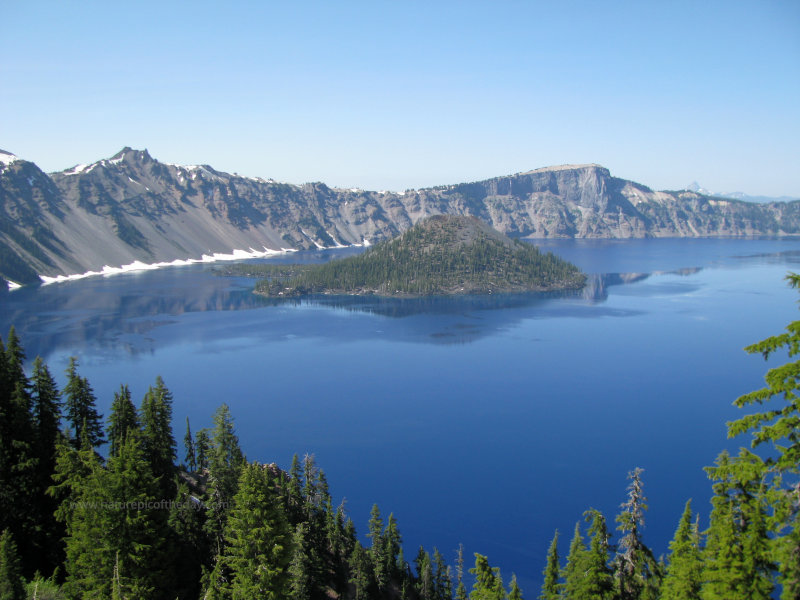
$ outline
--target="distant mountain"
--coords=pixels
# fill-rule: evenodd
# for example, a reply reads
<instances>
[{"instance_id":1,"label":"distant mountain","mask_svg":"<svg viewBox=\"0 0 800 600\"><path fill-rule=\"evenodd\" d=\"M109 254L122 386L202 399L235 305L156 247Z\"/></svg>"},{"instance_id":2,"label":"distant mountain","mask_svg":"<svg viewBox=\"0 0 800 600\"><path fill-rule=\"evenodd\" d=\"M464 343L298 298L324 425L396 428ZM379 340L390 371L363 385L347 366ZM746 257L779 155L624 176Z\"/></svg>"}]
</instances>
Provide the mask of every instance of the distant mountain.
<instances>
[{"instance_id":1,"label":"distant mountain","mask_svg":"<svg viewBox=\"0 0 800 600\"><path fill-rule=\"evenodd\" d=\"M383 296L404 296L486 294L503 292L545 291L582 288L586 278L576 266L549 253L543 254L533 245L509 238L475 217L451 215L435 215L422 220L395 238L382 241L359 255L316 265L265 266L266 278L256 286L257 292L273 297L291 297L312 294L373 294Z\"/></svg>"},{"instance_id":2,"label":"distant mountain","mask_svg":"<svg viewBox=\"0 0 800 600\"><path fill-rule=\"evenodd\" d=\"M475 215L503 233L517 237L580 237L613 238L774 234L780 235L800 233L800 202L760 204L714 198L692 191L655 192L645 186L611 176L608 170L598 165L571 165L547 168L476 182L407 191L403 194L329 188L324 183L290 184L259 178L247 178L218 171L207 165L183 166L160 163L143 150L125 148L113 157L48 175L32 163L5 152L0 153L0 276L21 283L36 281L38 275L73 274L136 262L152 263L241 250L256 251L340 246L391 238L431 214Z\"/></svg>"},{"instance_id":3,"label":"distant mountain","mask_svg":"<svg viewBox=\"0 0 800 600\"><path fill-rule=\"evenodd\" d=\"M785 202L791 202L800 200L800 198L785 196L776 197L766 196L753 196L741 192L716 193L701 187L695 180L685 189L705 195L738 200L749 202L762 203Z\"/></svg>"}]
</instances>

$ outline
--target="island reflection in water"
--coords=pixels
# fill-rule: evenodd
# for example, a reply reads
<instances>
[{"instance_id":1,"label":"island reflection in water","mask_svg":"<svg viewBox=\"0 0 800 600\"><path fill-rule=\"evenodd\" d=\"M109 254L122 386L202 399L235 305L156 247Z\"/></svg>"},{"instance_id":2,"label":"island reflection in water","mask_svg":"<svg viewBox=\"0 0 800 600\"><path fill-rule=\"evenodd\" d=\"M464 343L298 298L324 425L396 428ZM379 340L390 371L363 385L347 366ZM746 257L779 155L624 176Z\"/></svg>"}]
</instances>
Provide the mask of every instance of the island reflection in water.
<instances>
[{"instance_id":1,"label":"island reflection in water","mask_svg":"<svg viewBox=\"0 0 800 600\"><path fill-rule=\"evenodd\" d=\"M23 289L3 295L2 334L13 324L24 341L29 357L44 356L63 348L79 352L91 347L133 355L187 339L211 340L224 332L226 338L238 329L248 337L256 336L266 341L299 336L340 338L344 333L338 327L347 327L346 336L365 339L385 334L388 327L393 337L410 341L439 344L468 343L502 330L511 328L524 319L586 314L582 307L600 305L608 299L608 288L642 282L654 275L645 273L617 273L589 275L584 289L553 292L442 297L390 298L367 296L318 296L282 300L267 298L252 293L253 280L219 276L207 268L184 267ZM310 315L314 311L360 313L405 321L379 329L371 325L339 322L323 323L321 315ZM221 313L219 318L198 323L191 315L210 312ZM669 273L687 275L698 273L699 267ZM609 310L609 315L625 316L627 311ZM682 284L673 293L685 293L688 289Z\"/></svg>"}]
</instances>

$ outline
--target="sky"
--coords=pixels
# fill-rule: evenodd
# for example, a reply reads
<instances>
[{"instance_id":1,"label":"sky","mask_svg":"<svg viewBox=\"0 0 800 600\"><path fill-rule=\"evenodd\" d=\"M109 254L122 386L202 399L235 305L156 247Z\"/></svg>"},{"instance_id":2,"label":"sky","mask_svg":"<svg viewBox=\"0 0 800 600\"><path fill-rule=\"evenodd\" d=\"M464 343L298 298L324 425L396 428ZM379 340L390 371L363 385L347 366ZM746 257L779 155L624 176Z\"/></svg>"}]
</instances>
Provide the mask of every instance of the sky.
<instances>
[{"instance_id":1,"label":"sky","mask_svg":"<svg viewBox=\"0 0 800 600\"><path fill-rule=\"evenodd\" d=\"M694 181L715 192L800 197L800 2L794 0L723 1L495 1L237 2L62 2L0 0L0 147L51 172L110 157L125 146L144 149L161 162L210 165L219 170L295 183L322 181L331 186L397 190L472 181L558 164L599 163L616 175L660 189L681 189Z\"/></svg>"}]
</instances>

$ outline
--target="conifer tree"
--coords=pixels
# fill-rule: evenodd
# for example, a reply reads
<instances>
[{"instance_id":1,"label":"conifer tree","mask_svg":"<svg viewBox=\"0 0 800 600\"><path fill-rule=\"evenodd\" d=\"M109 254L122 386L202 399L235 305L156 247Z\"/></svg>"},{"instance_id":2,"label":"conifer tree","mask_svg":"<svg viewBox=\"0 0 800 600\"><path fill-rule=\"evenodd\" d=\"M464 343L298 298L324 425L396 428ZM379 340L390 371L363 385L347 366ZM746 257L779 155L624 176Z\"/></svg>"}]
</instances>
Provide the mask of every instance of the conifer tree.
<instances>
[{"instance_id":1,"label":"conifer tree","mask_svg":"<svg viewBox=\"0 0 800 600\"><path fill-rule=\"evenodd\" d=\"M388 584L389 576L385 554L386 549L382 535L383 529L383 521L377 504L374 504L371 510L367 537L371 539L371 546L370 553L373 564L373 572L378 589L382 592Z\"/></svg>"},{"instance_id":2,"label":"conifer tree","mask_svg":"<svg viewBox=\"0 0 800 600\"><path fill-rule=\"evenodd\" d=\"M109 455L113 456L117 455L122 445L129 435L137 436L141 434L140 424L136 408L131 399L131 395L127 385L121 385L119 391L114 393L114 401L112 402L108 428L107 431L110 444Z\"/></svg>"},{"instance_id":3,"label":"conifer tree","mask_svg":"<svg viewBox=\"0 0 800 600\"><path fill-rule=\"evenodd\" d=\"M437 548L434 548L433 563L434 597L438 600L452 600L452 582L449 568L446 564L442 555Z\"/></svg>"},{"instance_id":4,"label":"conifer tree","mask_svg":"<svg viewBox=\"0 0 800 600\"><path fill-rule=\"evenodd\" d=\"M194 447L196 452L197 468L198 471L203 471L209 468L210 441L208 429L204 428L196 432Z\"/></svg>"},{"instance_id":5,"label":"conifer tree","mask_svg":"<svg viewBox=\"0 0 800 600\"><path fill-rule=\"evenodd\" d=\"M609 561L609 536L606 526L605 519L601 513L593 508L585 513L586 521L590 522L589 533L592 537L586 555L585 565L586 569L584 578L581 584L581 597L587 600L604 600L613 598L613 580L611 570L608 565Z\"/></svg>"},{"instance_id":6,"label":"conifer tree","mask_svg":"<svg viewBox=\"0 0 800 600\"><path fill-rule=\"evenodd\" d=\"M479 554L475 552L475 567L468 571L476 577L473 589L469 596L470 600L504 600L506 596L501 577L499 568L490 566L487 557Z\"/></svg>"},{"instance_id":7,"label":"conifer tree","mask_svg":"<svg viewBox=\"0 0 800 600\"><path fill-rule=\"evenodd\" d=\"M648 508L644 494L641 478L642 468L637 468L627 475L631 481L628 487L628 500L620 506L624 509L617 517L618 529L622 534L619 543L619 550L615 559L614 572L618 588L618 595L621 600L657 600L660 583L660 574L657 562L651 551L642 540L642 530L644 526L644 513Z\"/></svg>"},{"instance_id":8,"label":"conifer tree","mask_svg":"<svg viewBox=\"0 0 800 600\"><path fill-rule=\"evenodd\" d=\"M36 546L38 559L34 568L44 573L51 573L63 560L61 540L64 536L64 527L54 518L59 501L46 493L52 482L55 467L57 443L61 435L60 431L61 407L60 394L51 373L40 357L34 360L31 384L32 411L34 431L34 454L36 458L37 484L29 510L34 514L37 525L35 539L31 541Z\"/></svg>"},{"instance_id":9,"label":"conifer tree","mask_svg":"<svg viewBox=\"0 0 800 600\"><path fill-rule=\"evenodd\" d=\"M289 567L294 554L293 536L274 482L268 469L256 462L242 466L238 487L228 519L225 534L227 545L224 562L231 572L231 588L233 600L246 600L252 598L263 598L269 600L282 600L289 597L290 581Z\"/></svg>"},{"instance_id":10,"label":"conifer tree","mask_svg":"<svg viewBox=\"0 0 800 600\"><path fill-rule=\"evenodd\" d=\"M522 592L517 582L516 575L512 573L512 577L508 594L508 600L523 600Z\"/></svg>"},{"instance_id":11,"label":"conifer tree","mask_svg":"<svg viewBox=\"0 0 800 600\"><path fill-rule=\"evenodd\" d=\"M184 438L184 444L186 467L188 471L193 472L197 470L197 463L195 451L194 439L191 432L189 418L187 415L186 420L186 432Z\"/></svg>"},{"instance_id":12,"label":"conifer tree","mask_svg":"<svg viewBox=\"0 0 800 600\"><path fill-rule=\"evenodd\" d=\"M349 582L353 585L355 594L353 600L368 600L374 597L372 594L372 561L369 554L360 543L356 542L354 546L349 560L350 572L350 577Z\"/></svg>"},{"instance_id":13,"label":"conifer tree","mask_svg":"<svg viewBox=\"0 0 800 600\"><path fill-rule=\"evenodd\" d=\"M390 579L394 578L398 580L402 578L404 570L404 562L401 557L402 549L402 538L399 531L398 525L393 513L390 513L385 529L382 535L383 555L385 562L384 570Z\"/></svg>"},{"instance_id":14,"label":"conifer tree","mask_svg":"<svg viewBox=\"0 0 800 600\"><path fill-rule=\"evenodd\" d=\"M699 532L697 526L692 523L691 499L686 504L674 537L669 546L670 552L668 565L661 591L661 600L700 600L700 593L702 581L702 564L701 551L699 545Z\"/></svg>"},{"instance_id":15,"label":"conifer tree","mask_svg":"<svg viewBox=\"0 0 800 600\"><path fill-rule=\"evenodd\" d=\"M457 583L455 593L455 600L467 600L467 595L466 588L463 581L464 565L463 548L463 544L460 544L457 552L456 567L456 571Z\"/></svg>"},{"instance_id":16,"label":"conifer tree","mask_svg":"<svg viewBox=\"0 0 800 600\"><path fill-rule=\"evenodd\" d=\"M289 567L290 579L290 583L289 587L291 600L311 600L313 596L313 583L310 571L311 567L306 551L306 543L307 525L304 523L300 523L295 527L293 546L294 550L292 559Z\"/></svg>"},{"instance_id":17,"label":"conifer tree","mask_svg":"<svg viewBox=\"0 0 800 600\"><path fill-rule=\"evenodd\" d=\"M41 516L39 498L42 473L37 455L37 443L35 426L31 410L30 384L21 367L25 356L13 328L9 333L8 346L4 349L0 340L0 530L9 529L15 540L19 542L18 549L26 576L30 576L42 561L41 550L37 545L41 541L39 517ZM29 505L30 500L34 501L33 511Z\"/></svg>"},{"instance_id":18,"label":"conifer tree","mask_svg":"<svg viewBox=\"0 0 800 600\"><path fill-rule=\"evenodd\" d=\"M223 404L215 412L213 416L214 425L208 459L209 465L209 497L206 526L210 537L213 541L215 554L220 556L223 552L225 523L228 513L228 505L236 493L241 470L244 464L244 458L239 445L230 411L227 405Z\"/></svg>"},{"instance_id":19,"label":"conifer tree","mask_svg":"<svg viewBox=\"0 0 800 600\"><path fill-rule=\"evenodd\" d=\"M420 545L415 561L415 565L417 572L417 592L420 600L436 600L436 594L433 570L429 553Z\"/></svg>"},{"instance_id":20,"label":"conifer tree","mask_svg":"<svg viewBox=\"0 0 800 600\"><path fill-rule=\"evenodd\" d=\"M559 582L560 576L560 568L558 550L558 542L559 534L557 529L548 550L547 561L543 573L544 578L539 600L557 600L560 596L560 586Z\"/></svg>"},{"instance_id":21,"label":"conifer tree","mask_svg":"<svg viewBox=\"0 0 800 600\"><path fill-rule=\"evenodd\" d=\"M580 523L576 523L572 540L564 569L562 573L562 577L564 581L563 588L563 595L566 600L580 600L582 591L581 586L583 580L587 558L587 550L580 529Z\"/></svg>"},{"instance_id":22,"label":"conifer tree","mask_svg":"<svg viewBox=\"0 0 800 600\"><path fill-rule=\"evenodd\" d=\"M26 596L24 582L17 549L11 533L8 529L5 529L0 536L0 600L25 600Z\"/></svg>"},{"instance_id":23,"label":"conifer tree","mask_svg":"<svg viewBox=\"0 0 800 600\"><path fill-rule=\"evenodd\" d=\"M72 441L75 448L80 448L84 432L92 447L97 447L105 442L102 424L102 416L97 411L94 393L87 379L77 373L78 362L76 357L71 357L66 372L68 380L63 392L65 399L66 418L71 426L73 433Z\"/></svg>"},{"instance_id":24,"label":"conifer tree","mask_svg":"<svg viewBox=\"0 0 800 600\"><path fill-rule=\"evenodd\" d=\"M176 493L176 489L174 481L175 467L174 463L177 455L176 444L172 429L172 394L166 387L162 378L158 375L155 386L150 387L144 397L140 410L140 419L142 430L142 446L148 458L154 475L159 478L162 497L172 499Z\"/></svg>"}]
</instances>

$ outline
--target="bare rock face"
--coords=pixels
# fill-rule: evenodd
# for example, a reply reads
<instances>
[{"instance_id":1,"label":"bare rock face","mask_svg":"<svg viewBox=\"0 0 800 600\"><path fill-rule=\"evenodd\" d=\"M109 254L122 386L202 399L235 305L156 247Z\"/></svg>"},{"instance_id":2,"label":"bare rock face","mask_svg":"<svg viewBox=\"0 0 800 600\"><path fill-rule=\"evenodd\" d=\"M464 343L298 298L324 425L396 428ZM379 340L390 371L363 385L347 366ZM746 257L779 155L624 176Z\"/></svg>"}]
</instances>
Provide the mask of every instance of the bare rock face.
<instances>
[{"instance_id":1,"label":"bare rock face","mask_svg":"<svg viewBox=\"0 0 800 600\"><path fill-rule=\"evenodd\" d=\"M234 250L330 247L376 241L394 236L431 214L474 215L505 234L523 238L564 237L618 238L774 234L794 234L800 230L800 202L760 204L706 196L697 192L656 192L640 184L612 177L608 170L598 165L570 165L540 169L478 182L409 191L403 194L330 188L322 183L295 185L222 173L207 165L183 166L160 163L145 150L124 149L109 159L47 175L34 164L0 151L0 276L17 282L35 281L38 274L50 276L83 272L140 261L149 262L169 261Z\"/></svg>"}]
</instances>

